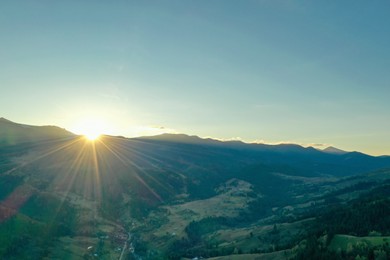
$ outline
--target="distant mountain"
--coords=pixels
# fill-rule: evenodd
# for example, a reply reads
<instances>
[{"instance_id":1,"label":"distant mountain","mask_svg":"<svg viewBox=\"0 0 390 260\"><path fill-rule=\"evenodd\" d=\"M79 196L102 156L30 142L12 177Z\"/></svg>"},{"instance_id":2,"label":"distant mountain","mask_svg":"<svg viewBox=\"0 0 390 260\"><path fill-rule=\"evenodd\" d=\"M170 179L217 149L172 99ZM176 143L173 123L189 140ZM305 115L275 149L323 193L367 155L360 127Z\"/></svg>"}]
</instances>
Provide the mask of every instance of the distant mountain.
<instances>
[{"instance_id":1,"label":"distant mountain","mask_svg":"<svg viewBox=\"0 0 390 260\"><path fill-rule=\"evenodd\" d=\"M284 153L295 152L300 153L313 152L317 152L315 148L310 147L306 148L296 144L282 144L274 145L258 143L247 143L237 140L233 140L223 141L215 139L209 138L202 138L198 136L194 135L178 134L170 134L166 133L161 135L140 137L134 139L145 141L153 141L169 143L198 145L209 146L220 146L226 148L263 151L272 151L280 153Z\"/></svg>"},{"instance_id":2,"label":"distant mountain","mask_svg":"<svg viewBox=\"0 0 390 260\"><path fill-rule=\"evenodd\" d=\"M43 141L44 140L55 139L73 136L74 134L64 129L60 128L56 126L35 126L16 123L1 117L0 120L0 145L12 145L29 142Z\"/></svg>"},{"instance_id":3,"label":"distant mountain","mask_svg":"<svg viewBox=\"0 0 390 260\"><path fill-rule=\"evenodd\" d=\"M324 152L334 154L344 154L349 153L345 151L331 146L328 147L322 150Z\"/></svg>"},{"instance_id":4,"label":"distant mountain","mask_svg":"<svg viewBox=\"0 0 390 260\"><path fill-rule=\"evenodd\" d=\"M295 144L281 144L277 145L246 143L238 141L221 141L207 138L203 139L197 136L190 136L183 134L163 134L163 135L135 138L130 140L137 140L150 145L162 145L169 148L173 151L174 147L186 150L186 154L195 154L199 151L204 150L203 155L206 159L209 153L221 153L221 159L229 154L234 162L243 161L257 163L288 166L294 169L294 175L307 176L319 176L323 175L346 176L370 171L390 166L390 157L382 156L378 157L372 156L357 152L348 152L332 147L330 147L322 151L311 147L305 147Z\"/></svg>"},{"instance_id":5,"label":"distant mountain","mask_svg":"<svg viewBox=\"0 0 390 260\"><path fill-rule=\"evenodd\" d=\"M209 139L211 138L204 139L194 135L178 134L174 134L164 133L164 134L153 136L145 136L136 138L136 139L145 140L157 141L168 142L178 143L193 144L218 145L222 144L222 142L214 139Z\"/></svg>"}]
</instances>

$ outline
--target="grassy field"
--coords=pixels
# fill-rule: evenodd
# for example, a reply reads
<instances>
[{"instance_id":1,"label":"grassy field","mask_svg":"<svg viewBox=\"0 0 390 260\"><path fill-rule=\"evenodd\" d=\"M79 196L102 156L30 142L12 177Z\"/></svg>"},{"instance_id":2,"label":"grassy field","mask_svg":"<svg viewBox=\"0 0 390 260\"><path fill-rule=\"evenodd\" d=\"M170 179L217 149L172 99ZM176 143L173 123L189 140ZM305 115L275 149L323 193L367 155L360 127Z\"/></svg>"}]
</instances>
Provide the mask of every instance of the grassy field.
<instances>
[{"instance_id":1,"label":"grassy field","mask_svg":"<svg viewBox=\"0 0 390 260\"><path fill-rule=\"evenodd\" d=\"M83 256L89 252L88 247L92 247L91 249L98 243L98 239L89 237L61 237L58 241L52 250L50 255L48 259L83 259Z\"/></svg>"},{"instance_id":2,"label":"grassy field","mask_svg":"<svg viewBox=\"0 0 390 260\"><path fill-rule=\"evenodd\" d=\"M113 238L119 231L115 229L115 227L105 224L103 225L97 225L97 229L99 233L103 234L103 232L108 235L96 235L85 236L61 237L55 242L54 246L50 249L50 253L47 259L85 259L85 257L89 258L110 259L119 259L120 254L123 243L115 242L114 243Z\"/></svg>"},{"instance_id":3,"label":"grassy field","mask_svg":"<svg viewBox=\"0 0 390 260\"><path fill-rule=\"evenodd\" d=\"M254 199L245 195L252 192L251 185L245 181L237 180L231 180L226 183L217 190L218 195L208 199L202 200L198 200L176 205L168 206L163 207L163 210L150 214L148 220L158 220L165 219L164 223L149 232L143 232L143 240L148 241L154 241L155 246L160 247L160 246L169 244L168 241L186 237L185 228L192 221L197 221L207 217L217 217L221 216L228 217L233 217L238 215L240 211L247 207L248 203Z\"/></svg>"},{"instance_id":4,"label":"grassy field","mask_svg":"<svg viewBox=\"0 0 390 260\"><path fill-rule=\"evenodd\" d=\"M121 251L117 248L123 247L123 243L112 242L114 234L123 233L123 227L119 224L104 218L99 214L97 203L89 200L79 195L72 193L63 193L57 192L56 195L60 200L64 200L78 210L77 222L75 224L75 236L67 236L61 237L55 242L54 246L50 249L50 253L47 259L86 259L84 257L104 259L119 259Z\"/></svg>"},{"instance_id":5,"label":"grassy field","mask_svg":"<svg viewBox=\"0 0 390 260\"><path fill-rule=\"evenodd\" d=\"M329 246L329 248L335 251L340 249L345 251L352 246L360 244L366 244L371 247L372 246L379 246L387 242L390 242L390 238L389 236L385 237L378 236L364 237L359 237L347 235L335 235L331 242Z\"/></svg>"},{"instance_id":6,"label":"grassy field","mask_svg":"<svg viewBox=\"0 0 390 260\"><path fill-rule=\"evenodd\" d=\"M164 209L150 214L147 220L152 223L161 222L154 227L142 230L142 240L150 242L149 247L165 252L174 241L188 237L184 229L193 221L199 221L208 217L235 217L254 199L246 195L252 192L252 187L248 182L237 180L230 180L217 189L218 195L208 199L188 202L180 204L162 207ZM248 254L255 252L265 252L279 248L285 248L291 244L294 239L301 237L306 225L314 219L307 219L291 223L265 224L254 225L243 228L220 229L214 232L205 234L204 241L216 248L230 250L234 251L236 249L243 253L237 259L268 259L265 254ZM215 258L218 259L236 259L233 254L230 258ZM276 259L271 254L269 259Z\"/></svg>"},{"instance_id":7,"label":"grassy field","mask_svg":"<svg viewBox=\"0 0 390 260\"><path fill-rule=\"evenodd\" d=\"M277 241L278 246L283 246L290 243L293 238L299 236L304 228L312 219L305 220L292 223L284 223L273 225L257 226L253 226L245 228L230 229L220 230L207 237L207 240L212 241L218 245L218 247L236 247L241 249L243 253L247 253L254 249L261 250L266 250L273 249L277 244L271 241Z\"/></svg>"},{"instance_id":8,"label":"grassy field","mask_svg":"<svg viewBox=\"0 0 390 260\"><path fill-rule=\"evenodd\" d=\"M232 255L209 258L207 259L211 260L274 260L279 259L277 260L289 259L292 255L290 251L291 250L281 250L283 251L271 252L273 253L253 254L236 254ZM183 259L187 260L186 258Z\"/></svg>"}]
</instances>

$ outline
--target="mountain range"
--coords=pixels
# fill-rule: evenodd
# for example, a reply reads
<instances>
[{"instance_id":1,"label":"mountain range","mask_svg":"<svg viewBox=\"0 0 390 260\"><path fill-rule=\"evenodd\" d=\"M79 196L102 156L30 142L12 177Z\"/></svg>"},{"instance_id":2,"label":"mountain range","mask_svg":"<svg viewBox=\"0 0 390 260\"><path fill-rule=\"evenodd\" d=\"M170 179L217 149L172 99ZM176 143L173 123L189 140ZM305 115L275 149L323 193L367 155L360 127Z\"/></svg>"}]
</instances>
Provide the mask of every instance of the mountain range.
<instances>
[{"instance_id":1,"label":"mountain range","mask_svg":"<svg viewBox=\"0 0 390 260\"><path fill-rule=\"evenodd\" d=\"M93 142L55 126L32 126L16 123L0 118L0 255L6 259L20 258L41 259L92 259L99 257L106 259L118 258L139 259L173 259L201 257L220 257L241 254L242 259L253 259L260 257L303 259L308 257L307 250L312 250L309 237L316 237L312 242L318 247L321 240L345 239L344 235L359 235L368 236L371 231L388 234L387 216L377 212L376 203L387 203L388 196L386 192L390 177L390 157L384 156L377 157L357 152L346 152L333 147L322 150L291 144L270 145L264 144L250 144L237 141L221 141L180 134L166 134L155 136L132 138L104 136ZM376 214L373 220L366 219L367 230L359 227L344 230L336 223L323 220L331 208L348 215L350 224L357 220L348 213L354 211L357 202ZM326 244L323 252L313 252L324 255L334 254L330 244ZM38 235L41 229L47 230L43 236ZM324 239L324 232L333 236ZM381 219L382 226L374 224ZM318 221L324 221L325 225L318 225ZM388 205L381 204L386 212Z\"/></svg>"}]
</instances>

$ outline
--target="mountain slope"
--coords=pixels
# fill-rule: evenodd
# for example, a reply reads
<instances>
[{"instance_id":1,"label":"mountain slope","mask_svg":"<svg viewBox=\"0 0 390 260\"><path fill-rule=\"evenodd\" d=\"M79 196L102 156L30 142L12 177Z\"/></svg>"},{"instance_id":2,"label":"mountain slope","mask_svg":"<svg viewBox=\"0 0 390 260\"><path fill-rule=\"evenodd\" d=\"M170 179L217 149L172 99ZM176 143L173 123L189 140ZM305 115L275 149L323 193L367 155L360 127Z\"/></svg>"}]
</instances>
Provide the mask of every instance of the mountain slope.
<instances>
[{"instance_id":1,"label":"mountain slope","mask_svg":"<svg viewBox=\"0 0 390 260\"><path fill-rule=\"evenodd\" d=\"M346 151L330 146L322 150L323 152L335 154L343 154L347 153Z\"/></svg>"},{"instance_id":2,"label":"mountain slope","mask_svg":"<svg viewBox=\"0 0 390 260\"><path fill-rule=\"evenodd\" d=\"M367 172L386 167L390 165L390 158L384 156L376 157L356 152L342 152L339 149L338 152L320 151L311 147L306 148L295 144L282 144L278 145L256 144L249 144L237 141L232 142L230 141L224 142L211 139L203 139L196 136L179 135L171 134L158 135L160 136L135 138L130 140L136 140L145 144L163 146L167 149L167 153L174 152L176 148L186 152L184 154L195 154L197 151L204 150L204 157L207 157L207 153L217 153L222 156L234 156L233 162L242 161L251 162L255 164L281 165L288 166L295 169L295 174L302 176L318 176L327 175L344 176ZM177 156L184 156L182 154Z\"/></svg>"},{"instance_id":3,"label":"mountain slope","mask_svg":"<svg viewBox=\"0 0 390 260\"><path fill-rule=\"evenodd\" d=\"M178 259L185 257L228 255L241 251L247 254L290 249L311 232L314 216L321 215L333 206L343 207L366 192L380 188L390 177L389 170L379 170L390 165L390 157L375 157L356 152L341 154L328 153L292 144L273 145L226 142L184 135L167 135L151 137L131 138L104 136L93 142L54 126L54 135L48 134L46 127L35 127L16 124L3 119L2 124L29 140L27 144L0 145L0 239L0 258L26 258L30 251L34 258L64 258L63 254L75 257L91 259L98 255L108 259L118 259L121 252L116 249L125 245L129 246L125 253L131 259L141 256L145 259ZM48 230L43 237L38 239L38 234L41 229ZM294 250L279 253L293 256ZM15 245L19 247L24 249L15 252ZM376 171L369 174L360 174L372 170ZM35 136L29 136L31 128Z\"/></svg>"},{"instance_id":4,"label":"mountain slope","mask_svg":"<svg viewBox=\"0 0 390 260\"><path fill-rule=\"evenodd\" d=\"M29 142L33 142L46 140L51 139L55 139L73 136L73 133L69 132L64 129L54 126L34 126L15 123L4 118L0 118L0 145L12 145Z\"/></svg>"}]
</instances>

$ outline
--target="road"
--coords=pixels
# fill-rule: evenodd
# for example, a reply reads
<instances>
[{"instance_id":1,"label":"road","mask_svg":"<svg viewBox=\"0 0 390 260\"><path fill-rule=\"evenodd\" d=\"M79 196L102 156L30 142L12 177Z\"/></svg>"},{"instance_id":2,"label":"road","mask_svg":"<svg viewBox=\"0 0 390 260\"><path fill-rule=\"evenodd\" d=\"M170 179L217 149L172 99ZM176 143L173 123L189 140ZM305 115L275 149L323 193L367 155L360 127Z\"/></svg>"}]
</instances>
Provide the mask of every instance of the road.
<instances>
[{"instance_id":1,"label":"road","mask_svg":"<svg viewBox=\"0 0 390 260\"><path fill-rule=\"evenodd\" d=\"M125 242L120 256L119 260L122 260L125 252L127 248L128 244L129 241L130 243L131 238L131 234L129 231L128 236L128 238Z\"/></svg>"}]
</instances>

